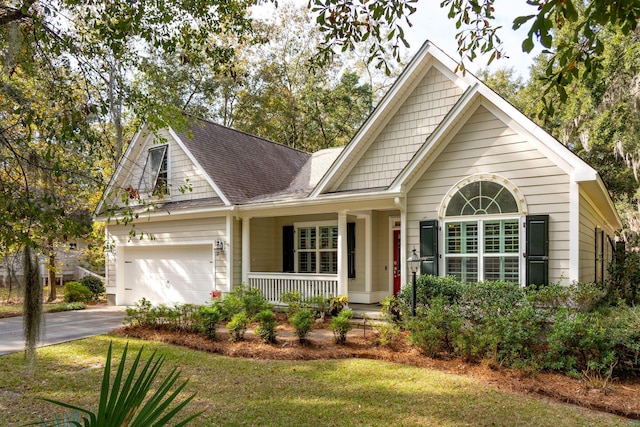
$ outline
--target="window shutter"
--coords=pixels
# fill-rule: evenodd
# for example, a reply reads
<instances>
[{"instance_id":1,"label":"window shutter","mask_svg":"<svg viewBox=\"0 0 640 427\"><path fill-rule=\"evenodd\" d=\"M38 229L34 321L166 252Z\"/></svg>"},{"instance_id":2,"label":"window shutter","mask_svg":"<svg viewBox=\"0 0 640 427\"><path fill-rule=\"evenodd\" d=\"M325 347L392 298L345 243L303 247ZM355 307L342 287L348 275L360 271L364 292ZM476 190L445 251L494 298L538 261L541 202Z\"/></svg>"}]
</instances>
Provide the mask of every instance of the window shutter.
<instances>
[{"instance_id":1,"label":"window shutter","mask_svg":"<svg viewBox=\"0 0 640 427\"><path fill-rule=\"evenodd\" d=\"M283 268L282 266L283 272L287 272L290 273L295 271L294 260L294 247L295 243L294 234L294 226L283 226L282 243L283 252L282 256Z\"/></svg>"},{"instance_id":2,"label":"window shutter","mask_svg":"<svg viewBox=\"0 0 640 427\"><path fill-rule=\"evenodd\" d=\"M438 275L439 254L438 253L438 221L436 220L420 221L420 256L422 259L420 272L421 274Z\"/></svg>"},{"instance_id":3,"label":"window shutter","mask_svg":"<svg viewBox=\"0 0 640 427\"><path fill-rule=\"evenodd\" d=\"M347 223L347 249L348 271L348 278L355 278L356 276L355 256L356 242L355 227L356 223Z\"/></svg>"},{"instance_id":4,"label":"window shutter","mask_svg":"<svg viewBox=\"0 0 640 427\"><path fill-rule=\"evenodd\" d=\"M548 270L549 268L549 215L531 215L526 217L526 285L549 285L549 280Z\"/></svg>"}]
</instances>

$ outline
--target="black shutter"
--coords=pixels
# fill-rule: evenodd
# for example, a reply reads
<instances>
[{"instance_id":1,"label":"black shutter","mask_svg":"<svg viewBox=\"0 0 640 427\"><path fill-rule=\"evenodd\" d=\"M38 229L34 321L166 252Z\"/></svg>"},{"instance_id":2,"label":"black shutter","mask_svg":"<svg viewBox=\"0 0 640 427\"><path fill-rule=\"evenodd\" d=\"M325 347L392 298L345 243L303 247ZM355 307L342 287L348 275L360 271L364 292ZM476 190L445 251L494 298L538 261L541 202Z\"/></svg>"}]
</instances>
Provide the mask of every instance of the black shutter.
<instances>
[{"instance_id":1,"label":"black shutter","mask_svg":"<svg viewBox=\"0 0 640 427\"><path fill-rule=\"evenodd\" d=\"M438 257L438 221L435 220L420 221L420 256L422 259L421 264L420 273L424 275L438 275Z\"/></svg>"},{"instance_id":2,"label":"black shutter","mask_svg":"<svg viewBox=\"0 0 640 427\"><path fill-rule=\"evenodd\" d=\"M356 244L355 223L347 223L347 249L348 271L348 278L356 278L356 263L355 254Z\"/></svg>"},{"instance_id":3,"label":"black shutter","mask_svg":"<svg viewBox=\"0 0 640 427\"><path fill-rule=\"evenodd\" d=\"M294 226L283 226L282 242L283 254L282 252L283 268L282 266L283 272L287 272L290 273L295 271L294 260L294 247L295 243L294 232Z\"/></svg>"},{"instance_id":4,"label":"black shutter","mask_svg":"<svg viewBox=\"0 0 640 427\"><path fill-rule=\"evenodd\" d=\"M549 284L549 215L531 215L526 217L526 285L536 285L540 286Z\"/></svg>"}]
</instances>

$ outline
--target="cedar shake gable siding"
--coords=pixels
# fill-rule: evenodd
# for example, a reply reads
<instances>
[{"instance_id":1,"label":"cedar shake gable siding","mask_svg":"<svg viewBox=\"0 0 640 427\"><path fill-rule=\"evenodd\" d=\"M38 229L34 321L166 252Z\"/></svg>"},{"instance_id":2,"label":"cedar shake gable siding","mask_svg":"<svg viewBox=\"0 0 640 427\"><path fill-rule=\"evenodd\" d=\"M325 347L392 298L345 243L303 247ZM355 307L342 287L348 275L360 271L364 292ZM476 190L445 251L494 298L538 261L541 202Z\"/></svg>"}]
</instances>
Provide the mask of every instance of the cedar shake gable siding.
<instances>
[{"instance_id":1,"label":"cedar shake gable siding","mask_svg":"<svg viewBox=\"0 0 640 427\"><path fill-rule=\"evenodd\" d=\"M248 199L284 190L289 186L311 155L307 153L207 121L193 118L188 125L188 130L176 133L195 158L232 204L244 204Z\"/></svg>"}]
</instances>

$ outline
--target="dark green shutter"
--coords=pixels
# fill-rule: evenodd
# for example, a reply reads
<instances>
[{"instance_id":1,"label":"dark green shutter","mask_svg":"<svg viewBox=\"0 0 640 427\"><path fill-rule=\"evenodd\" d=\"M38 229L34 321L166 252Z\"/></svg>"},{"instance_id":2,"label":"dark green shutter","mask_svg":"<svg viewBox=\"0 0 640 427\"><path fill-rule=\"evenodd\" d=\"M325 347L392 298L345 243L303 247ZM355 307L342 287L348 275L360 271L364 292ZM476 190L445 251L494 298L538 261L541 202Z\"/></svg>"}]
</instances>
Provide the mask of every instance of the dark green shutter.
<instances>
[{"instance_id":1,"label":"dark green shutter","mask_svg":"<svg viewBox=\"0 0 640 427\"><path fill-rule=\"evenodd\" d=\"M356 278L356 263L355 254L356 244L355 223L347 223L347 249L348 271L348 278Z\"/></svg>"},{"instance_id":2,"label":"dark green shutter","mask_svg":"<svg viewBox=\"0 0 640 427\"><path fill-rule=\"evenodd\" d=\"M540 286L549 284L549 215L531 215L526 217L526 285L536 285Z\"/></svg>"},{"instance_id":3,"label":"dark green shutter","mask_svg":"<svg viewBox=\"0 0 640 427\"><path fill-rule=\"evenodd\" d=\"M283 252L282 255L283 268L283 272L295 272L294 259L294 247L295 243L294 232L294 226L283 226L282 243Z\"/></svg>"},{"instance_id":4,"label":"dark green shutter","mask_svg":"<svg viewBox=\"0 0 640 427\"><path fill-rule=\"evenodd\" d=\"M420 256L422 259L420 273L430 275L438 276L438 257L438 221L435 220L420 221Z\"/></svg>"}]
</instances>

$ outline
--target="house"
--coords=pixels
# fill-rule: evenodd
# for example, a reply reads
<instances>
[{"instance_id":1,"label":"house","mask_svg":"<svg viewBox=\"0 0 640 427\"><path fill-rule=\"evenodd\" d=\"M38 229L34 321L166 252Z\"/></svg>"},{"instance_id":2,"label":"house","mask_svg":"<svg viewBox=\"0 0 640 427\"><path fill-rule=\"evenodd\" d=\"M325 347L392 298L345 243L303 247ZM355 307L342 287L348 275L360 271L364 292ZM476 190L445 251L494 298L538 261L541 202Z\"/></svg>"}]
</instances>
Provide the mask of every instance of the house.
<instances>
[{"instance_id":1,"label":"house","mask_svg":"<svg viewBox=\"0 0 640 427\"><path fill-rule=\"evenodd\" d=\"M110 184L100 211L109 203L128 201L128 209L135 214L135 237L131 236L131 224L117 223L122 217L117 212L106 227L108 288L114 303L130 305L144 297L155 303L183 302L204 303L213 291L226 292L241 283L260 288L268 299L276 302L284 291L298 290L305 295L348 295L350 302L372 303L396 293L409 278L405 262L414 247L420 253L422 273L454 276L463 281L506 280L523 285L603 280L614 249L613 240L622 223L598 173L471 74L455 74L456 62L427 41L346 147L305 153L205 121L193 119L182 133L167 128L155 136L144 127L132 142ZM156 210L149 210L141 201L155 201ZM140 232L154 237L139 240ZM192 191L177 191L187 185Z\"/></svg>"}]
</instances>

